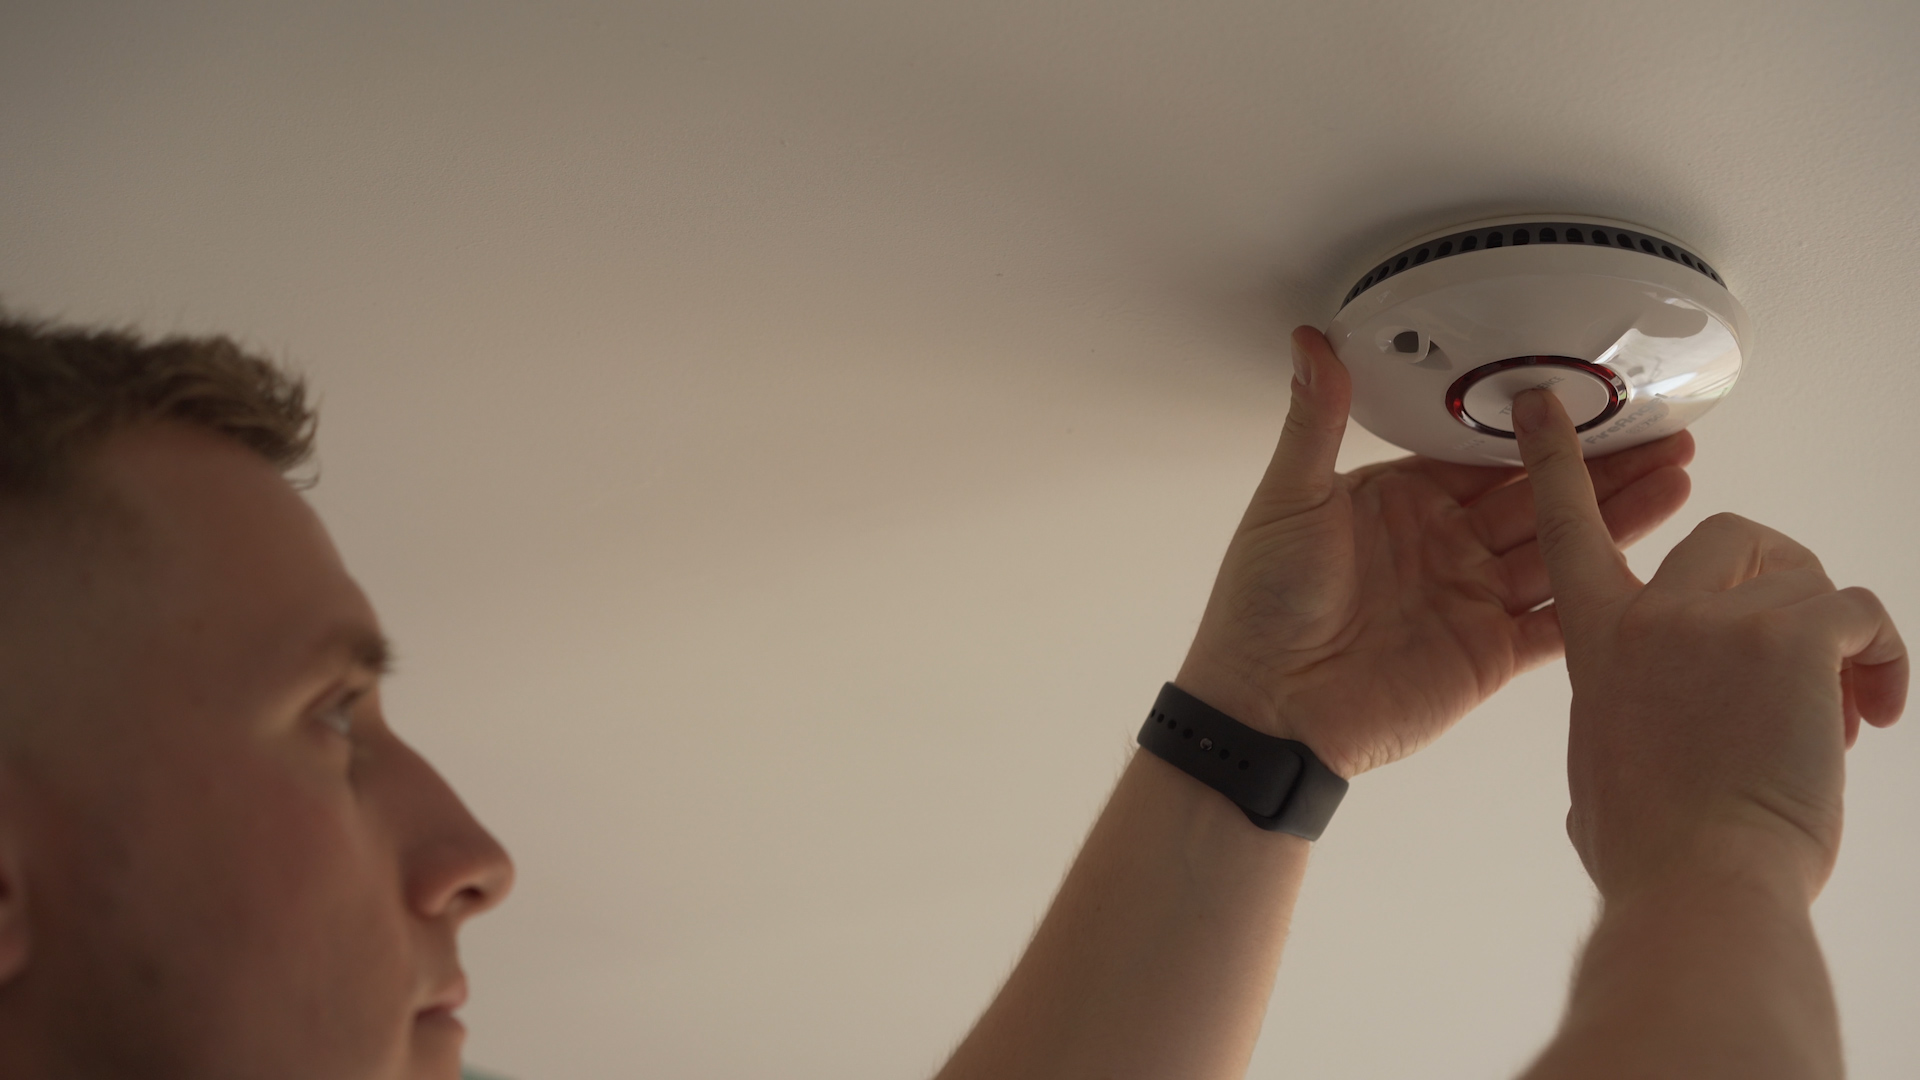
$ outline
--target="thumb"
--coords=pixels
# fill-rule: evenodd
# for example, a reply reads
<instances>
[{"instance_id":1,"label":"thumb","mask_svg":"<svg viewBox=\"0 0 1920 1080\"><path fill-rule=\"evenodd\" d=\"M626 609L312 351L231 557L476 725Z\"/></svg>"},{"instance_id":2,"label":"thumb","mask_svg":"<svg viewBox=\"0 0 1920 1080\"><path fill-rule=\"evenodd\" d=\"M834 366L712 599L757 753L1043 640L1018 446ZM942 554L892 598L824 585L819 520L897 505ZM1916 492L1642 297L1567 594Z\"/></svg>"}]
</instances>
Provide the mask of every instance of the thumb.
<instances>
[{"instance_id":1,"label":"thumb","mask_svg":"<svg viewBox=\"0 0 1920 1080\"><path fill-rule=\"evenodd\" d=\"M1285 511L1314 506L1324 501L1332 490L1336 460L1346 426L1351 398L1351 377L1322 333L1312 326L1300 326L1293 331L1291 344L1295 370L1291 403L1277 447L1255 498L1270 508Z\"/></svg>"}]
</instances>

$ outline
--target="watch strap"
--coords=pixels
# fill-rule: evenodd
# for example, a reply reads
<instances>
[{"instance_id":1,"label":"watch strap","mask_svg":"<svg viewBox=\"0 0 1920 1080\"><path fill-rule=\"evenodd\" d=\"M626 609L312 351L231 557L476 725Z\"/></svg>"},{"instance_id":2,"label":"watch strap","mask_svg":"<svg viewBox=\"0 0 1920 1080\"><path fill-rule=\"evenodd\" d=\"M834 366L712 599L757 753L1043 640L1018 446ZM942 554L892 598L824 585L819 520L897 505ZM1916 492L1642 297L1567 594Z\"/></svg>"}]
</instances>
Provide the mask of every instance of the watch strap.
<instances>
[{"instance_id":1,"label":"watch strap","mask_svg":"<svg viewBox=\"0 0 1920 1080\"><path fill-rule=\"evenodd\" d=\"M1169 682L1163 687L1140 732L1139 745L1228 797L1259 827L1317 840L1348 789L1348 782L1327 768L1306 744L1262 733L1215 709Z\"/></svg>"}]
</instances>

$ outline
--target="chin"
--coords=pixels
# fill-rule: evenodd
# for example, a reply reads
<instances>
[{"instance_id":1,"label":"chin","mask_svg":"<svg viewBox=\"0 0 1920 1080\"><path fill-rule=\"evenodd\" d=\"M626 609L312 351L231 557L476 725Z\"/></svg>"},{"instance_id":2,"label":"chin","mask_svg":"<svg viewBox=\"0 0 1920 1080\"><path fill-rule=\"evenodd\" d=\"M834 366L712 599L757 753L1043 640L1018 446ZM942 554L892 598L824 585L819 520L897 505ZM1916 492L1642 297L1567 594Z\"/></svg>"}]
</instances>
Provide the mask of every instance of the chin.
<instances>
[{"instance_id":1,"label":"chin","mask_svg":"<svg viewBox=\"0 0 1920 1080\"><path fill-rule=\"evenodd\" d=\"M464 1025L450 1011L430 1010L417 1015L413 1020L407 1080L458 1080L461 1072L461 1054L466 1032Z\"/></svg>"}]
</instances>

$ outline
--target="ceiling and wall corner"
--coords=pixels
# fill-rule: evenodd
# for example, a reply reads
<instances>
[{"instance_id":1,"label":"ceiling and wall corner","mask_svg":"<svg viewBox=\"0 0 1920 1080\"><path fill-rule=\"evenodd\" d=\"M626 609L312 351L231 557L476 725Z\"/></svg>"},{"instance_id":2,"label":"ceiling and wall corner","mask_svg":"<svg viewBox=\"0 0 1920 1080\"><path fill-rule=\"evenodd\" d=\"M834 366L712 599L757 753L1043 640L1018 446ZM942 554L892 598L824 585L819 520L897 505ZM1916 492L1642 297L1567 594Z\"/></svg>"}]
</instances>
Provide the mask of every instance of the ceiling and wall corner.
<instances>
[{"instance_id":1,"label":"ceiling and wall corner","mask_svg":"<svg viewBox=\"0 0 1920 1080\"><path fill-rule=\"evenodd\" d=\"M1920 8L1907 1L1624 0L887 4L859 2L146 4L40 0L0 13L0 298L33 314L235 334L304 368L324 399L319 506L400 645L392 713L518 856L517 895L467 931L472 1060L514 1076L838 1077L930 1074L1011 965L1125 756L1137 718L1178 664L1225 542L1276 436L1287 398L1286 330L1328 320L1341 293L1384 248L1457 220L1542 211L1619 217L1686 239L1715 264L1753 316L1760 347L1734 394L1699 424L1693 502L1632 554L1643 574L1701 517L1733 509L1812 545L1838 583L1871 585L1913 635L1920 626L1920 440L1912 311L1920 233ZM1329 1076L1491 1077L1515 1072L1549 1034L1592 897L1562 833L1565 688L1558 666L1527 675L1418 757L1360 779L1318 851L1254 1073ZM1920 990L1920 738L1910 720L1853 751L1846 851L1818 910L1856 1077L1911 1076ZM1349 466L1395 453L1355 428L1342 456Z\"/></svg>"}]
</instances>

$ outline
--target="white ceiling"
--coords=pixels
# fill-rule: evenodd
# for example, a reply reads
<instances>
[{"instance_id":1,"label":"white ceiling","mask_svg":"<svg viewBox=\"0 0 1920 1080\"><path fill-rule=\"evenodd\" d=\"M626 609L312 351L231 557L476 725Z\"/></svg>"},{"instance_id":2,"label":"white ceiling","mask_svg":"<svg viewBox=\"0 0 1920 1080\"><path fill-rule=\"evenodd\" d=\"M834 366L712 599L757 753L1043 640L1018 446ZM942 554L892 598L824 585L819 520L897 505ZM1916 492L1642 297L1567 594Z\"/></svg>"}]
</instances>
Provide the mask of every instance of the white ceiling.
<instances>
[{"instance_id":1,"label":"white ceiling","mask_svg":"<svg viewBox=\"0 0 1920 1080\"><path fill-rule=\"evenodd\" d=\"M1735 394L1701 424L1693 503L1633 556L1643 573L1701 516L1731 508L1812 544L1841 584L1869 584L1920 638L1913 250L1920 244L1920 5L1646 0L891 4L843 2L218 4L15 1L0 19L0 298L35 313L238 335L303 367L324 395L322 510L401 645L393 713L518 856L517 895L470 930L472 1060L521 1077L901 1077L931 1073L1009 968L1123 759L1141 713L1182 656L1221 550L1276 436L1286 400L1285 330L1331 317L1331 303L1382 249L1428 228L1505 211L1605 214L1678 235L1713 261L1754 316L1760 352ZM1548 1035L1590 897L1562 833L1564 673L1529 675L1422 756L1360 779L1317 853L1255 1075L1485 1077L1512 1073ZM1819 909L1857 1078L1908 1076L1919 1057L1920 730L1868 731L1852 757L1848 849ZM1356 428L1346 461L1394 453Z\"/></svg>"}]
</instances>

